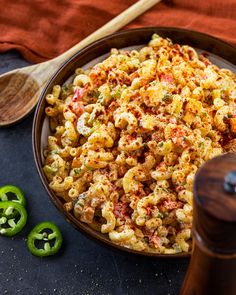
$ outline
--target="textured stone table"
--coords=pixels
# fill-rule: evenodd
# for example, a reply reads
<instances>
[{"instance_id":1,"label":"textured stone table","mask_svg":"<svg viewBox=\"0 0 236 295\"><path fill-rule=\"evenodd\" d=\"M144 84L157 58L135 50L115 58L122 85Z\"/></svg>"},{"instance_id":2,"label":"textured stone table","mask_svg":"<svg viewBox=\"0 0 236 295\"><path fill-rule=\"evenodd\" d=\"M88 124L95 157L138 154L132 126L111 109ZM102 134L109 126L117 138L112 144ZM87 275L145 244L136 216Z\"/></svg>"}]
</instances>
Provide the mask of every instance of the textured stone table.
<instances>
[{"instance_id":1,"label":"textured stone table","mask_svg":"<svg viewBox=\"0 0 236 295\"><path fill-rule=\"evenodd\" d=\"M0 294L36 295L40 294L83 295L123 295L127 294L132 295L177 295L187 268L188 260L155 260L118 253L103 247L85 237L68 224L50 201L41 183L34 163L31 140L33 113L28 118L16 126L0 129L0 186L9 183L19 186L26 194L29 217L27 225L21 233L13 238L0 237ZM64 238L64 244L61 253L55 257L39 259L29 253L26 246L26 237L32 227L37 223L45 220L51 220L59 226ZM0 55L0 73L28 64L15 52Z\"/></svg>"}]
</instances>

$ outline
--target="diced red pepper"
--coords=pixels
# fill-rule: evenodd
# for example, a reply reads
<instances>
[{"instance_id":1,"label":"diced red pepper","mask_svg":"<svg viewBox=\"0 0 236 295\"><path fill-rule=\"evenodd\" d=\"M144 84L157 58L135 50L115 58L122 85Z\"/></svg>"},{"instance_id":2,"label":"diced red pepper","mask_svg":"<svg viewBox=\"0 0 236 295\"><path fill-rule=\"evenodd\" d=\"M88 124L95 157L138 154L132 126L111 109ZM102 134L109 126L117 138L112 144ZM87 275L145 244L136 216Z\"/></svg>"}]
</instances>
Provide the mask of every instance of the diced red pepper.
<instances>
[{"instance_id":1,"label":"diced red pepper","mask_svg":"<svg viewBox=\"0 0 236 295\"><path fill-rule=\"evenodd\" d=\"M150 215L151 215L152 209L149 207L147 207L146 210L147 210L147 214Z\"/></svg>"},{"instance_id":2,"label":"diced red pepper","mask_svg":"<svg viewBox=\"0 0 236 295\"><path fill-rule=\"evenodd\" d=\"M125 219L128 215L128 204L126 203L118 202L114 207L114 214L117 219L118 217L122 219L122 220L126 220Z\"/></svg>"},{"instance_id":3,"label":"diced red pepper","mask_svg":"<svg viewBox=\"0 0 236 295\"><path fill-rule=\"evenodd\" d=\"M176 118L170 118L169 121L170 123L174 124L178 123L177 122Z\"/></svg>"},{"instance_id":4,"label":"diced red pepper","mask_svg":"<svg viewBox=\"0 0 236 295\"><path fill-rule=\"evenodd\" d=\"M88 87L85 86L84 88L79 88L75 90L74 95L72 99L72 102L76 102L81 100L87 92L88 91Z\"/></svg>"},{"instance_id":5,"label":"diced red pepper","mask_svg":"<svg viewBox=\"0 0 236 295\"><path fill-rule=\"evenodd\" d=\"M75 90L74 95L71 100L71 101L68 106L72 111L73 112L78 116L80 116L84 111L84 106L81 100L82 100L83 96L84 97L88 90L88 85L84 85L86 86L83 88L79 88Z\"/></svg>"},{"instance_id":6,"label":"diced red pepper","mask_svg":"<svg viewBox=\"0 0 236 295\"><path fill-rule=\"evenodd\" d=\"M160 80L163 82L173 83L174 81L172 74L161 74Z\"/></svg>"},{"instance_id":7,"label":"diced red pepper","mask_svg":"<svg viewBox=\"0 0 236 295\"><path fill-rule=\"evenodd\" d=\"M161 211L170 211L174 209L181 208L183 207L183 204L180 202L174 201L168 198L166 199L158 206Z\"/></svg>"},{"instance_id":8,"label":"diced red pepper","mask_svg":"<svg viewBox=\"0 0 236 295\"><path fill-rule=\"evenodd\" d=\"M173 137L175 138L172 138L173 143L178 146L185 148L189 145L185 142L184 137L179 137L181 138L177 137Z\"/></svg>"},{"instance_id":9,"label":"diced red pepper","mask_svg":"<svg viewBox=\"0 0 236 295\"><path fill-rule=\"evenodd\" d=\"M168 210L172 210L178 208L179 206L178 202L170 200L165 200L163 203L163 207L164 207Z\"/></svg>"},{"instance_id":10,"label":"diced red pepper","mask_svg":"<svg viewBox=\"0 0 236 295\"><path fill-rule=\"evenodd\" d=\"M210 65L210 63L208 59L206 59L205 58L204 63L206 66Z\"/></svg>"},{"instance_id":11,"label":"diced red pepper","mask_svg":"<svg viewBox=\"0 0 236 295\"><path fill-rule=\"evenodd\" d=\"M155 248L159 248L161 245L161 239L158 237L160 236L154 235L150 236L149 237L149 243L153 245Z\"/></svg>"},{"instance_id":12,"label":"diced red pepper","mask_svg":"<svg viewBox=\"0 0 236 295\"><path fill-rule=\"evenodd\" d=\"M181 128L180 126L177 126L173 129L172 134L172 139L173 143L184 148L188 146L185 140L185 138L187 135L186 131Z\"/></svg>"},{"instance_id":13,"label":"diced red pepper","mask_svg":"<svg viewBox=\"0 0 236 295\"><path fill-rule=\"evenodd\" d=\"M72 111L73 112L78 116L80 116L83 112L84 114L84 106L82 102L78 101L76 102L75 102L69 105L69 106Z\"/></svg>"}]
</instances>

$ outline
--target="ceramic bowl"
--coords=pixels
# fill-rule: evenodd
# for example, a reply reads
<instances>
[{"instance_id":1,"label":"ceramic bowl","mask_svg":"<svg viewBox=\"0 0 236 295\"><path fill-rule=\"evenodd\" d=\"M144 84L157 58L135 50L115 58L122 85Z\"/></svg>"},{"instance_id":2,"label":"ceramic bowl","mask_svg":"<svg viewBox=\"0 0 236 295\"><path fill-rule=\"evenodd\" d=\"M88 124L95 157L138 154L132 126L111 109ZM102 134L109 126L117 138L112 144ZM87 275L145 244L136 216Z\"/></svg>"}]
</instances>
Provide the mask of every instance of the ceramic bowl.
<instances>
[{"instance_id":1,"label":"ceramic bowl","mask_svg":"<svg viewBox=\"0 0 236 295\"><path fill-rule=\"evenodd\" d=\"M180 258L189 257L191 253L182 253L170 255L140 252L114 244L107 236L94 230L86 224L75 218L73 214L64 210L63 203L49 187L48 182L42 168L44 160L43 151L47 144L47 138L50 134L49 123L44 111L47 104L45 98L48 93L51 93L52 87L56 84L62 84L70 78L78 67L88 68L99 62L107 56L111 48L127 48L129 49L138 48L148 43L154 33L156 33L161 36L170 38L175 43L189 45L197 49L198 52L205 52L211 61L221 67L228 68L236 72L236 48L231 45L211 36L198 32L178 28L164 27L149 27L123 31L110 35L95 42L79 51L62 65L50 79L40 96L36 110L34 119L33 132L33 146L35 162L42 182L52 202L70 223L77 229L84 234L107 246L123 251L139 255L160 258Z\"/></svg>"}]
</instances>

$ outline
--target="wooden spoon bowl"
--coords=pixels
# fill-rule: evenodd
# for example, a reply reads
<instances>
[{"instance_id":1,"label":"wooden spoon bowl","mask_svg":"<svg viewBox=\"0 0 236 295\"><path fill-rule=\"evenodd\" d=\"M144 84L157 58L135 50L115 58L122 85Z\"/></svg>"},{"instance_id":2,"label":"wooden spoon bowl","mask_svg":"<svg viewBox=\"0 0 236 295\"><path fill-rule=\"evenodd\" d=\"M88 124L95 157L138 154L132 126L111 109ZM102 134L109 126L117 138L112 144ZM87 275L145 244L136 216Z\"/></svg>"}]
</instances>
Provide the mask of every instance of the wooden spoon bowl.
<instances>
[{"instance_id":1,"label":"wooden spoon bowl","mask_svg":"<svg viewBox=\"0 0 236 295\"><path fill-rule=\"evenodd\" d=\"M14 124L21 120L29 114L31 113L38 101L39 96L43 88L47 82L59 66L61 63L61 56L53 60L35 65L25 67L8 72L0 76L0 127L7 126Z\"/></svg>"},{"instance_id":2,"label":"wooden spoon bowl","mask_svg":"<svg viewBox=\"0 0 236 295\"><path fill-rule=\"evenodd\" d=\"M20 120L33 109L37 101L38 96L40 87L36 81L29 75L28 75L21 72L17 73L7 73L1 77L0 92L0 126L15 124L15 118L19 118L17 119Z\"/></svg>"}]
</instances>

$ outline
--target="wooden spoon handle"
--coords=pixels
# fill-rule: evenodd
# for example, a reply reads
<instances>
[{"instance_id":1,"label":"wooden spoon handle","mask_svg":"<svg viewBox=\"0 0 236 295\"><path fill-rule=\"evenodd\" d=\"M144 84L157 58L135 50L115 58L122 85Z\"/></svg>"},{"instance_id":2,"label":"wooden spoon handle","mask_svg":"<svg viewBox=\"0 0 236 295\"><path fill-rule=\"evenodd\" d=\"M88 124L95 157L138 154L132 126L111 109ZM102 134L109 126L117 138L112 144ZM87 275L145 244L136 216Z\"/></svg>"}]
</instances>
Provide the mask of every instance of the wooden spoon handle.
<instances>
[{"instance_id":1,"label":"wooden spoon handle","mask_svg":"<svg viewBox=\"0 0 236 295\"><path fill-rule=\"evenodd\" d=\"M161 1L162 0L140 0L116 17L97 30L67 51L53 60L59 64L60 64L64 61L69 58L78 51L80 50L91 43L99 39L120 29L142 14L153 6Z\"/></svg>"}]
</instances>

